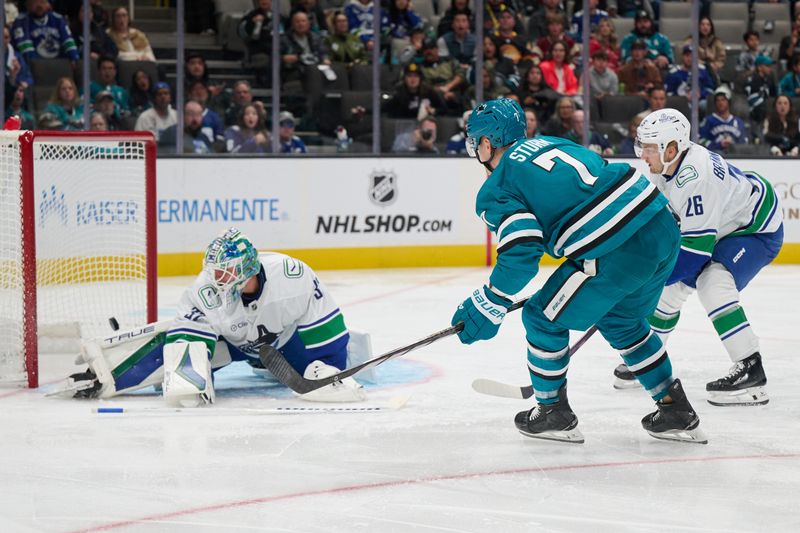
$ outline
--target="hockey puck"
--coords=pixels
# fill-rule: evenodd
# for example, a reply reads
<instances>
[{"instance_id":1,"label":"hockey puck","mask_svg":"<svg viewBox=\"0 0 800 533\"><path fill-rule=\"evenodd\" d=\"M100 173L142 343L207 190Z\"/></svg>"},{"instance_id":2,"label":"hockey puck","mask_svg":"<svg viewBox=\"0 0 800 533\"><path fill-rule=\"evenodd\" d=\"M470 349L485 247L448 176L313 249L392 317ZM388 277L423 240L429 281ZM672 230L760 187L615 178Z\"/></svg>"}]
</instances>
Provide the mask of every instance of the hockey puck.
<instances>
[{"instance_id":1,"label":"hockey puck","mask_svg":"<svg viewBox=\"0 0 800 533\"><path fill-rule=\"evenodd\" d=\"M113 331L118 331L120 328L119 324L116 318L111 316L108 320L109 324Z\"/></svg>"}]
</instances>

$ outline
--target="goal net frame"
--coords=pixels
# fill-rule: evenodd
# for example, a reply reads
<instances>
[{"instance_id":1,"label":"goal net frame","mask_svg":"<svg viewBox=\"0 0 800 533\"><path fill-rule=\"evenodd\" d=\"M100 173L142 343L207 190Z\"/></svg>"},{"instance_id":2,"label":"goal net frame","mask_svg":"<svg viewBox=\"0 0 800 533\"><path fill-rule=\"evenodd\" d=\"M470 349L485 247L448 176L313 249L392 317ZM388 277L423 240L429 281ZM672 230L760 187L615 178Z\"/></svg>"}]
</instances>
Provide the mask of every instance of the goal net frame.
<instances>
[{"instance_id":1,"label":"goal net frame","mask_svg":"<svg viewBox=\"0 0 800 533\"><path fill-rule=\"evenodd\" d=\"M39 368L37 306L37 273L36 226L35 155L34 145L38 141L58 143L78 142L83 143L95 141L107 143L111 141L143 143L144 149L145 263L146 285L146 322L151 323L157 321L157 256L156 239L157 223L156 200L156 147L154 136L148 132L122 131L109 132L87 131L31 131L21 130L2 132L6 138L18 134L20 164L21 221L20 228L22 233L21 260L21 270L23 287L22 332L24 365L28 388L38 388Z\"/></svg>"}]
</instances>

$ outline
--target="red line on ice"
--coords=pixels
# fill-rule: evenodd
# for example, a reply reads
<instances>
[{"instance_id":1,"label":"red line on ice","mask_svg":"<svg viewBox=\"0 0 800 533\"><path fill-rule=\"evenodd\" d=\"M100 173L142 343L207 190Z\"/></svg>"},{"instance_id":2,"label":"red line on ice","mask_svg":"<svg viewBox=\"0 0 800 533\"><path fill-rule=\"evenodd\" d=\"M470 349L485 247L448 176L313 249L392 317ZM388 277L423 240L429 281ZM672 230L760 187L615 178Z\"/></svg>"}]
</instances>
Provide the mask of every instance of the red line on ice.
<instances>
[{"instance_id":1,"label":"red line on ice","mask_svg":"<svg viewBox=\"0 0 800 533\"><path fill-rule=\"evenodd\" d=\"M563 465L556 465L548 467L533 467L427 477L418 479L362 484L303 492L299 492L252 499L228 502L156 514L136 519L129 519L74 531L83 533L107 531L133 525L222 510L231 509L308 497L329 495L377 489L425 484L442 481L453 481L484 477L591 469L623 467L660 464L695 463L703 463L719 461L757 460L772 459L776 460L800 458L799 453L775 454L705 457L672 458L587 464Z\"/></svg>"}]
</instances>

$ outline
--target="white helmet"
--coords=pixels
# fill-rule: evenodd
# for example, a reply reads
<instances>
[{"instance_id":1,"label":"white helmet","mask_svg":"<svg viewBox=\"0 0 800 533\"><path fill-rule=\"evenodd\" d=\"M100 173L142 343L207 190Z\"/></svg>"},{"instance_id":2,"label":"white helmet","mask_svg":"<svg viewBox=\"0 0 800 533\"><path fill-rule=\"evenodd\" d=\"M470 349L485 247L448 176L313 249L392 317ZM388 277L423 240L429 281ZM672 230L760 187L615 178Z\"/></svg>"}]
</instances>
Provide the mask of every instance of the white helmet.
<instances>
[{"instance_id":1,"label":"white helmet","mask_svg":"<svg viewBox=\"0 0 800 533\"><path fill-rule=\"evenodd\" d=\"M635 144L635 152L637 157L641 157L643 144L657 144L661 163L666 166L673 161L664 161L664 154L667 147L671 142L677 143L678 156L691 146L690 135L691 127L689 122L680 111L668 107L651 113L644 118L638 127Z\"/></svg>"}]
</instances>

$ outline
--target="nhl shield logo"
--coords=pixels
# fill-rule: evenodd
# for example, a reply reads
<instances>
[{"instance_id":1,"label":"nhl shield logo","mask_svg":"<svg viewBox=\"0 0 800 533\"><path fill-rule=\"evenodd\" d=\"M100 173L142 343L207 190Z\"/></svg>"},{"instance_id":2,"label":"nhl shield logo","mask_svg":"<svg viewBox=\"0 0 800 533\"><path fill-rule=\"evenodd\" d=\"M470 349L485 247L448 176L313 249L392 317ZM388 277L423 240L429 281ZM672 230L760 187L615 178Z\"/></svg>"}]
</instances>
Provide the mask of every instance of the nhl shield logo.
<instances>
[{"instance_id":1,"label":"nhl shield logo","mask_svg":"<svg viewBox=\"0 0 800 533\"><path fill-rule=\"evenodd\" d=\"M398 194L397 189L397 178L393 171L373 171L369 180L369 190L368 192L370 200L377 205L382 206L387 206L395 202Z\"/></svg>"}]
</instances>

